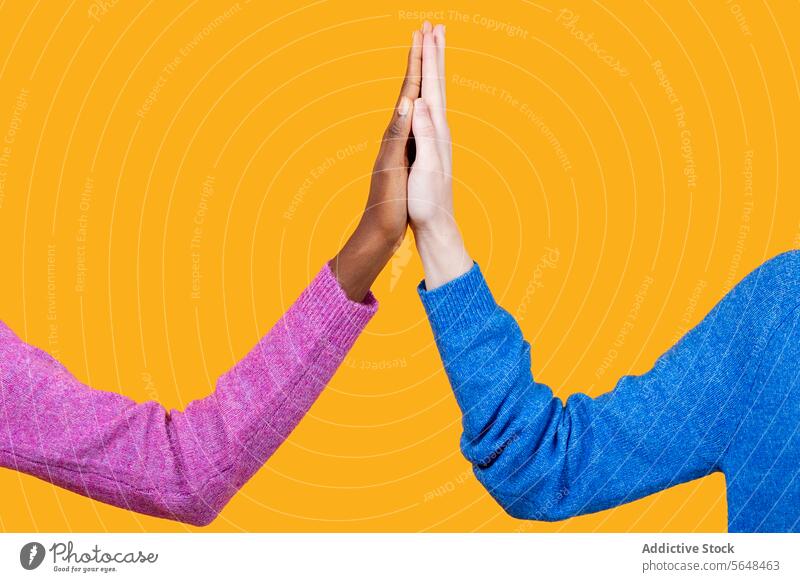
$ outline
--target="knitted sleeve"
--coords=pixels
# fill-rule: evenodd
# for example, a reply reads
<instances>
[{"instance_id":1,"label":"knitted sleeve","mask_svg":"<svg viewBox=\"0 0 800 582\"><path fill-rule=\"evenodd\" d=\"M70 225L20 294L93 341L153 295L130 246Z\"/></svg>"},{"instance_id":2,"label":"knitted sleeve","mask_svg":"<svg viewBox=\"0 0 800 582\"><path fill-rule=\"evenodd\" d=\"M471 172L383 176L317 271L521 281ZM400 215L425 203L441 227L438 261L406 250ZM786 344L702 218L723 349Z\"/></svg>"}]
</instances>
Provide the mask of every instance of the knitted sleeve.
<instances>
[{"instance_id":1,"label":"knitted sleeve","mask_svg":"<svg viewBox=\"0 0 800 582\"><path fill-rule=\"evenodd\" d=\"M327 264L277 323L246 356L218 379L214 393L188 404L184 411L166 410L156 401L138 403L118 393L93 389L80 382L49 354L22 341L0 321L0 466L22 471L83 495L130 510L197 525L209 524L234 494L253 475L287 437L323 389L378 306L371 293L362 304L347 299Z\"/></svg>"},{"instance_id":2,"label":"knitted sleeve","mask_svg":"<svg viewBox=\"0 0 800 582\"><path fill-rule=\"evenodd\" d=\"M514 517L550 521L613 507L716 471L744 411L745 397L752 383L759 354L792 299L786 295L793 286L781 284L787 253L771 259L749 274L714 306L711 312L656 361L647 373L622 376L613 390L594 398L578 392L561 401L548 386L536 381L531 372L531 348L513 317L496 303L476 263L469 272L439 288L427 292L422 283L419 289L447 375L463 415L462 453L472 464L476 477L508 513Z\"/></svg>"}]
</instances>

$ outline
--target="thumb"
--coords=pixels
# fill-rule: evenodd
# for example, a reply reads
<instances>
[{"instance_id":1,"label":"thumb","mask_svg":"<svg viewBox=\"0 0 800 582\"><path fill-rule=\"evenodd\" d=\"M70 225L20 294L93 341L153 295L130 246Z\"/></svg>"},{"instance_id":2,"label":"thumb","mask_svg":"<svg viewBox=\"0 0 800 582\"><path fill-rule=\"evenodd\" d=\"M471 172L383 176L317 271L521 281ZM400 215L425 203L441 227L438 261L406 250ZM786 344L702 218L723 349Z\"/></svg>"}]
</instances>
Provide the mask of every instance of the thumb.
<instances>
[{"instance_id":1,"label":"thumb","mask_svg":"<svg viewBox=\"0 0 800 582\"><path fill-rule=\"evenodd\" d=\"M411 131L412 121L412 114L413 104L412 100L405 96L401 96L395 109L391 120L383 136L382 151L382 158L390 163L401 165L403 161L407 143Z\"/></svg>"},{"instance_id":2,"label":"thumb","mask_svg":"<svg viewBox=\"0 0 800 582\"><path fill-rule=\"evenodd\" d=\"M424 165L428 166L434 163L436 152L436 147L435 140L436 134L430 110L428 106L422 98L418 98L415 102L412 125L416 149L416 161Z\"/></svg>"}]
</instances>

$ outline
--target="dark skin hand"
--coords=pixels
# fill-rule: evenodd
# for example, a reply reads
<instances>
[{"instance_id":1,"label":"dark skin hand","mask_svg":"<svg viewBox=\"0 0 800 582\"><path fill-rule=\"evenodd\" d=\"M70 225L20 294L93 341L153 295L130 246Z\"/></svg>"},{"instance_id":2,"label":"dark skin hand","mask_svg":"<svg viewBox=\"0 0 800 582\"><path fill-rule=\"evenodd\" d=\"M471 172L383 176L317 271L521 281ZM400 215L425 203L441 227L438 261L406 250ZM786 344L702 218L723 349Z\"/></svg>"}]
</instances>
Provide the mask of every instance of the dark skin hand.
<instances>
[{"instance_id":1,"label":"dark skin hand","mask_svg":"<svg viewBox=\"0 0 800 582\"><path fill-rule=\"evenodd\" d=\"M407 208L407 188L408 176L414 153L411 130L414 101L421 95L422 33L415 30L409 52L406 74L390 123L384 133L373 169L369 195L365 209L357 227L337 256L332 259L329 264L340 285L350 299L362 302L376 278L403 240L408 223Z\"/></svg>"}]
</instances>

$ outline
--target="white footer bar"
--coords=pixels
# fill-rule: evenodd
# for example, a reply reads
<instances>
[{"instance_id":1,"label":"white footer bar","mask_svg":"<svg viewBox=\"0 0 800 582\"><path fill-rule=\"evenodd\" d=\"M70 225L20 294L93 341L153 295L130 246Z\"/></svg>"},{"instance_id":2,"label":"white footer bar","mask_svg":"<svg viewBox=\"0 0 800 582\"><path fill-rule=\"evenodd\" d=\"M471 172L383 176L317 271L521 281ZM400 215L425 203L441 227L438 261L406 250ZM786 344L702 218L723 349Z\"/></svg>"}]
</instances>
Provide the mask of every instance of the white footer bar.
<instances>
[{"instance_id":1,"label":"white footer bar","mask_svg":"<svg viewBox=\"0 0 800 582\"><path fill-rule=\"evenodd\" d=\"M0 580L176 580L182 582L212 577L229 581L256 579L272 580L377 581L478 580L482 582L567 579L604 580L770 580L800 580L800 534L332 534L199 534L0 534Z\"/></svg>"}]
</instances>

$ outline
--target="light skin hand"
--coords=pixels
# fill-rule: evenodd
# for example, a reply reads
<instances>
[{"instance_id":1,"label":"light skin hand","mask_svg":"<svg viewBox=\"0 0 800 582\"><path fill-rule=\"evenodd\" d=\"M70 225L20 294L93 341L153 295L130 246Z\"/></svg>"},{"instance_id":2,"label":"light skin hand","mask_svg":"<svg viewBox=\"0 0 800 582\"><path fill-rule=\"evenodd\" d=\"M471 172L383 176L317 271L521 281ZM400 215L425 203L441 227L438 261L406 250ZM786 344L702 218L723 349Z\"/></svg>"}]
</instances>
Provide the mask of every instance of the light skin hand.
<instances>
[{"instance_id":1,"label":"light skin hand","mask_svg":"<svg viewBox=\"0 0 800 582\"><path fill-rule=\"evenodd\" d=\"M357 228L337 256L332 259L329 264L340 285L350 299L360 302L364 299L374 281L403 239L408 222L407 205L407 189L413 142L411 138L412 119L415 100L419 97L421 88L422 46L422 31L414 31L409 52L406 74L390 123L384 133L374 166L367 204Z\"/></svg>"},{"instance_id":2,"label":"light skin hand","mask_svg":"<svg viewBox=\"0 0 800 582\"><path fill-rule=\"evenodd\" d=\"M426 289L430 290L440 286L467 272L472 266L473 262L466 250L454 215L452 181L452 151L450 133L446 117L446 99L444 69L445 31L442 25L433 26L425 20L422 29L422 74L421 97L416 100L413 112L412 125L416 149L416 157L408 177L408 218L424 268Z\"/></svg>"}]
</instances>

